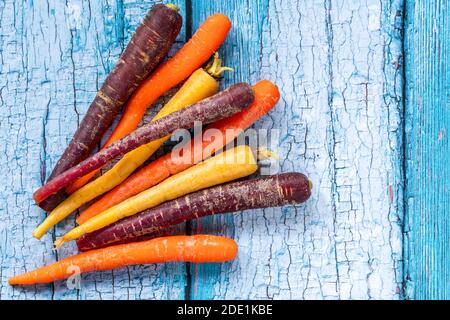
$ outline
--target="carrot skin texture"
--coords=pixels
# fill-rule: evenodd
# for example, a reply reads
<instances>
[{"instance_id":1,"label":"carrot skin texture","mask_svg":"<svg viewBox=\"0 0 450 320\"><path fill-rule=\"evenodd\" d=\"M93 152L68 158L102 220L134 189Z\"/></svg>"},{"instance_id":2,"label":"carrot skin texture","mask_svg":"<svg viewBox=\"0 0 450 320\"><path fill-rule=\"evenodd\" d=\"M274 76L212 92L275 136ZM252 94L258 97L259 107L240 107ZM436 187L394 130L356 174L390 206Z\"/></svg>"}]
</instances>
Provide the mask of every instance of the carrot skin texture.
<instances>
[{"instance_id":1,"label":"carrot skin texture","mask_svg":"<svg viewBox=\"0 0 450 320\"><path fill-rule=\"evenodd\" d=\"M160 263L167 262L178 262L178 261L199 263L208 262L221 262L231 260L235 258L238 250L236 242L231 239L219 236L203 235L197 235L193 236L174 236L164 237L136 243L125 244L82 253L72 256L49 265L20 275L9 278L9 285L28 285L40 283L48 283L65 279L71 276L70 270L74 267L78 267L81 273L119 268L131 265Z\"/></svg>"},{"instance_id":2,"label":"carrot skin texture","mask_svg":"<svg viewBox=\"0 0 450 320\"><path fill-rule=\"evenodd\" d=\"M191 160L174 163L171 152L157 159L132 175L82 212L77 219L77 224L82 224L89 219L101 212L123 201L132 196L157 184L171 175L178 173L190 167L195 164L195 159L203 159L212 154L212 151L220 148L228 143L236 137L240 130L244 131L257 120L272 109L278 101L280 96L278 89L274 84L266 80L262 80L253 86L254 95L255 95L253 103L246 109L229 117L215 122L208 126L208 128L214 128L220 131L224 137L224 141L217 140L212 142L204 141L202 148L195 148L191 147L192 154L186 156L191 158ZM230 129L234 130L234 135L229 135L225 133ZM200 156L195 152L201 152ZM204 151L208 148L209 152Z\"/></svg>"},{"instance_id":3,"label":"carrot skin texture","mask_svg":"<svg viewBox=\"0 0 450 320\"><path fill-rule=\"evenodd\" d=\"M115 158L151 141L164 137L177 129L187 129L192 127L197 120L203 123L210 123L231 115L242 110L251 104L254 98L252 87L245 83L238 83L219 93L198 103L191 106L170 114L156 121L146 124L129 135L106 148L56 177L37 190L33 196L36 202L39 203L77 179L90 172L101 167Z\"/></svg>"},{"instance_id":4,"label":"carrot skin texture","mask_svg":"<svg viewBox=\"0 0 450 320\"><path fill-rule=\"evenodd\" d=\"M158 236L166 228L187 221L210 215L260 208L274 207L305 202L311 196L311 190L308 178L300 173L292 172L226 184L196 192L162 204L156 207L146 210L139 214L119 221L111 225L83 236L77 240L78 250L85 251L123 243L137 241L144 235L148 238Z\"/></svg>"},{"instance_id":5,"label":"carrot skin texture","mask_svg":"<svg viewBox=\"0 0 450 320\"><path fill-rule=\"evenodd\" d=\"M96 95L86 114L74 135L70 143L57 163L48 179L50 181L57 176L85 159L96 146L117 115L121 108L138 86L161 61L168 52L175 40L181 28L182 18L178 12L162 4L157 4L149 11L136 31L115 67L105 80L101 88ZM52 210L65 196L65 192L61 191L58 195L42 204L37 204L47 211Z\"/></svg>"},{"instance_id":6,"label":"carrot skin texture","mask_svg":"<svg viewBox=\"0 0 450 320\"><path fill-rule=\"evenodd\" d=\"M135 130L142 119L148 107L154 102L163 94L190 76L193 71L201 67L220 46L225 39L231 27L231 23L228 17L217 12L216 14L209 16L192 37L174 56L159 67L141 85L132 96L126 106L124 112L120 121L109 138L104 147L106 147ZM85 184L94 176L97 171L94 171L79 179L73 184L68 187L70 194Z\"/></svg>"}]
</instances>

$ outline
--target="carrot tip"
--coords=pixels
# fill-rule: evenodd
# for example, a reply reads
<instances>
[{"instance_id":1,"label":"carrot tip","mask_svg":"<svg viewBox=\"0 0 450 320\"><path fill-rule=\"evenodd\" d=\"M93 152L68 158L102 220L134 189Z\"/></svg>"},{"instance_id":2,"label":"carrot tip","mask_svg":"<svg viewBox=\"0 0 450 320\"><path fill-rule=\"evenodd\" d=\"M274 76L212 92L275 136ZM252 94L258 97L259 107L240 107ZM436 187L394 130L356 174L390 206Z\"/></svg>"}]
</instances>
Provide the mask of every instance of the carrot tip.
<instances>
[{"instance_id":1,"label":"carrot tip","mask_svg":"<svg viewBox=\"0 0 450 320\"><path fill-rule=\"evenodd\" d=\"M61 238L59 239L58 239L54 242L54 246L53 250L55 250L55 251L61 247L65 242L65 240Z\"/></svg>"},{"instance_id":2,"label":"carrot tip","mask_svg":"<svg viewBox=\"0 0 450 320\"><path fill-rule=\"evenodd\" d=\"M279 160L281 159L279 155L275 152L262 147L258 147L256 151L257 151L257 159L259 160L272 159Z\"/></svg>"},{"instance_id":3,"label":"carrot tip","mask_svg":"<svg viewBox=\"0 0 450 320\"><path fill-rule=\"evenodd\" d=\"M45 233L45 231L41 231L41 227L40 229L39 227L35 229L32 234L34 238L35 237L38 240L40 240Z\"/></svg>"}]
</instances>

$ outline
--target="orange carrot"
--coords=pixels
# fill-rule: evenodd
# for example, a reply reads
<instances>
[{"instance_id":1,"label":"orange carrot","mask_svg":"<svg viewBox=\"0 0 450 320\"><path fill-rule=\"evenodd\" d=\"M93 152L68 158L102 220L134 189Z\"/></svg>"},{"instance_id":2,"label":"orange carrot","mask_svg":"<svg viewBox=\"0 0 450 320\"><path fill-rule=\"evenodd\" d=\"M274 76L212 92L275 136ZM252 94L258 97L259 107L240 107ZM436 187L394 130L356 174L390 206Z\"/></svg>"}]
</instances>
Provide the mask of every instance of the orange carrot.
<instances>
[{"instance_id":1,"label":"orange carrot","mask_svg":"<svg viewBox=\"0 0 450 320\"><path fill-rule=\"evenodd\" d=\"M279 92L276 85L266 80L262 80L253 87L255 97L253 103L246 109L230 117L211 124L208 128L214 128L220 131L225 139L221 140L204 141L201 148L197 148L191 147L191 154L183 155L183 157L191 157L190 161L180 161L172 159L172 153L169 153L159 158L136 172L89 207L78 217L77 223L82 224L89 219L107 209L157 184L172 175L182 171L192 166L196 163L211 155L216 150L218 150L231 141L242 131L243 131L251 125L274 107L279 98Z\"/></svg>"},{"instance_id":2,"label":"orange carrot","mask_svg":"<svg viewBox=\"0 0 450 320\"><path fill-rule=\"evenodd\" d=\"M41 268L16 276L9 278L9 285L28 285L40 283L48 283L64 279L72 276L74 271L81 273L119 268L131 265L157 263L177 261L200 263L207 262L221 262L231 260L235 258L237 253L237 245L235 241L225 237L206 235L195 235L193 236L173 236L158 238L146 241L114 246L110 247L86 252L75 255Z\"/></svg>"},{"instance_id":3,"label":"orange carrot","mask_svg":"<svg viewBox=\"0 0 450 320\"><path fill-rule=\"evenodd\" d=\"M207 18L188 42L170 59L158 68L139 86L126 105L122 118L104 146L108 146L135 130L142 119L148 107L158 99L163 94L187 78L197 69L202 66L219 47L223 42L231 27L231 23L228 17L222 14L218 13ZM67 188L68 193L72 193L80 188L84 185L96 174L98 170L96 170L79 179L72 185Z\"/></svg>"}]
</instances>

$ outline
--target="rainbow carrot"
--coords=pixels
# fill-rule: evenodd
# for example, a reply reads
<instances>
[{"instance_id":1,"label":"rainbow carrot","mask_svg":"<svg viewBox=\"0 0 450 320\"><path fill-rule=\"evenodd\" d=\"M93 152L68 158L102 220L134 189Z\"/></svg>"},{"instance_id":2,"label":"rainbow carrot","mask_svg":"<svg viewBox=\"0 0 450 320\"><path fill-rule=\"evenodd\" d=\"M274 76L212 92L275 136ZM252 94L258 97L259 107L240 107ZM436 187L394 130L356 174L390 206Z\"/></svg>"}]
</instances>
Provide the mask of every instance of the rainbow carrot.
<instances>
[{"instance_id":1,"label":"rainbow carrot","mask_svg":"<svg viewBox=\"0 0 450 320\"><path fill-rule=\"evenodd\" d=\"M136 172L89 207L78 217L77 223L82 224L89 219L101 212L157 184L172 175L182 171L193 165L198 161L204 159L231 141L239 134L272 109L279 99L279 92L276 86L272 83L266 80L262 80L252 87L255 95L254 102L246 109L230 117L211 124L208 128L214 128L220 131L224 137L224 141L204 141L202 148L190 148L195 151L190 155L183 155L185 158L190 156L193 158L185 161L175 161L172 157L171 153L159 158L143 168Z\"/></svg>"},{"instance_id":2,"label":"rainbow carrot","mask_svg":"<svg viewBox=\"0 0 450 320\"><path fill-rule=\"evenodd\" d=\"M164 137L177 129L184 129L191 128L197 120L206 123L211 123L240 111L247 107L253 102L254 96L253 89L247 83L239 83L209 98L203 100L195 104L172 113L158 120L148 123L126 137L107 148L100 151L71 169L56 177L51 181L36 191L33 195L36 202L44 199L63 188L70 183L89 172L102 166L117 157L124 155L130 151L150 142ZM44 235L47 230L67 216L71 212L63 211L53 212L34 230L33 235L39 239Z\"/></svg>"},{"instance_id":3,"label":"rainbow carrot","mask_svg":"<svg viewBox=\"0 0 450 320\"><path fill-rule=\"evenodd\" d=\"M169 201L128 218L123 219L102 229L87 234L77 240L77 246L82 251L90 250L117 244L139 241L142 237L155 238L172 226L191 220L211 215L259 208L276 207L291 204L297 204L306 201L311 195L312 184L305 175L295 172L290 172L270 176L266 176L255 179L246 180L225 184L195 192L179 198Z\"/></svg>"},{"instance_id":4,"label":"rainbow carrot","mask_svg":"<svg viewBox=\"0 0 450 320\"><path fill-rule=\"evenodd\" d=\"M253 152L250 147L243 145L225 151L198 164L165 180L159 184L132 197L119 204L108 209L79 226L71 230L55 241L56 249L60 247L66 242L74 240L87 233L100 229L121 219L138 213L144 210L158 205L169 200L177 198L186 194L247 176L255 172L258 168Z\"/></svg>"},{"instance_id":5,"label":"rainbow carrot","mask_svg":"<svg viewBox=\"0 0 450 320\"><path fill-rule=\"evenodd\" d=\"M141 146L128 153L106 173L77 190L50 212L49 216L55 217L63 217L67 216L84 204L111 189L127 178L132 172L146 161L170 136L166 136L162 138ZM197 69L189 78L180 89L152 120L155 121L212 95L218 90L219 86L218 82L208 73L202 69Z\"/></svg>"}]
</instances>

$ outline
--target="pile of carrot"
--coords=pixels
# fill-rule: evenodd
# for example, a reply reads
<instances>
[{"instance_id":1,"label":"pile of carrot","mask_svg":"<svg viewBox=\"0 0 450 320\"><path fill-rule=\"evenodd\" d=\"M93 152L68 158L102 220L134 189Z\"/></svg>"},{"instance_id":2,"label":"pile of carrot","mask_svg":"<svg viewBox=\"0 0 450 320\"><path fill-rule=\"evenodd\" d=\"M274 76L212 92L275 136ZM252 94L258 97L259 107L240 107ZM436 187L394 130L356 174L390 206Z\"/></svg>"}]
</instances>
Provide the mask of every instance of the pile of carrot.
<instances>
[{"instance_id":1,"label":"pile of carrot","mask_svg":"<svg viewBox=\"0 0 450 320\"><path fill-rule=\"evenodd\" d=\"M88 202L95 200L77 218L78 225L54 242L56 249L68 241L76 240L80 253L35 270L11 277L9 281L10 285L47 283L71 277L74 265L81 273L125 267L129 265L159 263L171 261L197 262L221 262L236 259L237 245L234 240L214 235L172 236L160 236L169 228L180 223L210 215L251 209L295 205L306 201L311 195L312 183L305 175L295 172L245 179L258 170L258 151L244 144L230 149L225 147L275 106L280 97L277 86L265 79L252 86L246 83L239 83L219 92L219 79L224 71L232 69L223 66L217 52L231 28L231 22L225 15L217 13L207 18L191 38L174 56L154 69L165 57L181 28L182 20L177 6L158 4L152 7L136 31L117 64L100 89L70 143L45 184L33 193L35 203L48 212L48 216L32 233L38 240L54 226ZM215 137L208 137L207 132L201 133L199 146L196 137L179 150L174 150L141 167L176 130L192 128L197 122L208 124L207 129L214 129ZM138 128L147 109L160 97L184 81L183 85L151 121ZM90 155L123 107L121 119L100 151ZM99 170L117 157L122 159L100 176Z\"/></svg>"}]
</instances>

